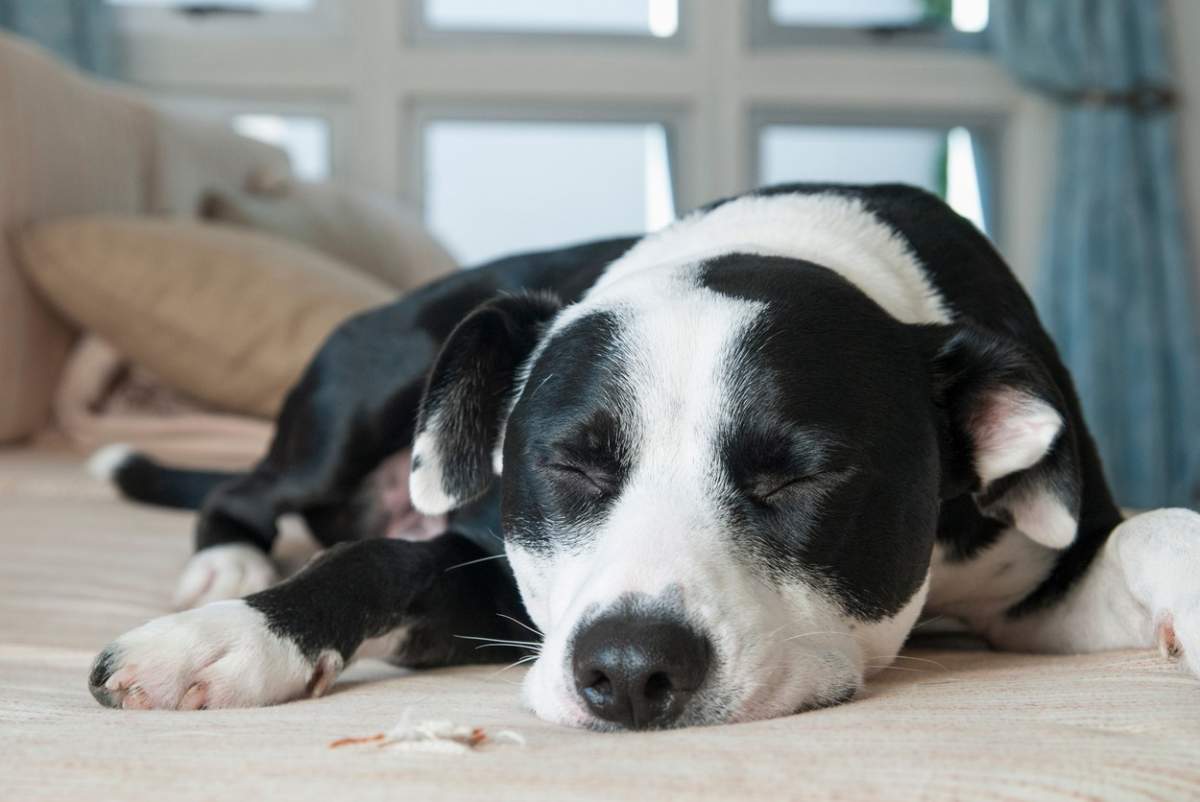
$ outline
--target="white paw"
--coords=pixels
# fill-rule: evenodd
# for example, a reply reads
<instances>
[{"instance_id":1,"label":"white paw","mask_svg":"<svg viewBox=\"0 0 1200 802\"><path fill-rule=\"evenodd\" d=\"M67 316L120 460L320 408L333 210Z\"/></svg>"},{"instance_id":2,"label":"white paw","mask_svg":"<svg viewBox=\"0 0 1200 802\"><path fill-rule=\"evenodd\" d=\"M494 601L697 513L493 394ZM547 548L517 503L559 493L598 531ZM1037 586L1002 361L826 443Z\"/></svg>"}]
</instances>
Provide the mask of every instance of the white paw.
<instances>
[{"instance_id":1,"label":"white paw","mask_svg":"<svg viewBox=\"0 0 1200 802\"><path fill-rule=\"evenodd\" d=\"M1181 661L1193 674L1200 678L1200 585L1196 578L1200 565L1200 515L1187 509L1161 509L1140 514L1125 521L1113 533L1129 587L1134 597L1151 616L1159 649L1168 658Z\"/></svg>"},{"instance_id":2,"label":"white paw","mask_svg":"<svg viewBox=\"0 0 1200 802\"><path fill-rule=\"evenodd\" d=\"M340 671L342 660L335 652L323 653L314 666L290 639L278 637L268 628L266 616L239 600L217 602L203 607L155 619L117 639L97 656L89 676L89 689L102 705L127 709L193 709L262 706L323 693Z\"/></svg>"},{"instance_id":3,"label":"white paw","mask_svg":"<svg viewBox=\"0 0 1200 802\"><path fill-rule=\"evenodd\" d=\"M92 454L87 461L86 466L87 472L97 479L104 481L111 481L115 474L136 454L130 445L119 443L115 443L101 447Z\"/></svg>"},{"instance_id":4,"label":"white paw","mask_svg":"<svg viewBox=\"0 0 1200 802\"><path fill-rule=\"evenodd\" d=\"M174 599L175 608L182 610L221 600L240 598L266 589L277 581L277 572L270 558L258 548L247 544L229 544L206 548L196 553L189 561L178 583Z\"/></svg>"}]
</instances>

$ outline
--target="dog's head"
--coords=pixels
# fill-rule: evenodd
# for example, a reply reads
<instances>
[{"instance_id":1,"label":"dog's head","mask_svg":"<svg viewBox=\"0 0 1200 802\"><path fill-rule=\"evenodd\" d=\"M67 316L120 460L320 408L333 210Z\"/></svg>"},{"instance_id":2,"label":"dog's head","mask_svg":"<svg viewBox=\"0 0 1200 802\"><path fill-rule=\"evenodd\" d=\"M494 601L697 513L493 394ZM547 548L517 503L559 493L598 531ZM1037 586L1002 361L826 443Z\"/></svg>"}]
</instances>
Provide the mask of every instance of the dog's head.
<instances>
[{"instance_id":1,"label":"dog's head","mask_svg":"<svg viewBox=\"0 0 1200 802\"><path fill-rule=\"evenodd\" d=\"M431 374L415 437L412 496L419 510L441 514L475 499L500 475L505 545L530 616L545 635L544 649L525 682L526 699L544 719L597 728L646 728L767 718L848 700L866 675L893 659L914 623L924 598L941 499L1034 465L1048 450L1063 424L1053 388L1038 367L1007 343L956 326L903 325L831 270L797 260L737 254L697 263L644 270L596 288L582 301L565 309L544 295L504 296L475 310L449 338Z\"/></svg>"}]
</instances>

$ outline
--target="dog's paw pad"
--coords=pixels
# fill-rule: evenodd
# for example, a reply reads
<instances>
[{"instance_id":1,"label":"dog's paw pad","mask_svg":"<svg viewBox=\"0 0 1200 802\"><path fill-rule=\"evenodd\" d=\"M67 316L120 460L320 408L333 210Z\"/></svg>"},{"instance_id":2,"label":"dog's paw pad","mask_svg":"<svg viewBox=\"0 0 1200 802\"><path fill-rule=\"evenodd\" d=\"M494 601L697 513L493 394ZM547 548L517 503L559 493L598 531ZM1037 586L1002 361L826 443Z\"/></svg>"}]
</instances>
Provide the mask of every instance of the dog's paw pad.
<instances>
[{"instance_id":1,"label":"dog's paw pad","mask_svg":"<svg viewBox=\"0 0 1200 802\"><path fill-rule=\"evenodd\" d=\"M208 688L206 683L194 683L186 692L178 705L178 709L183 710L198 710L207 708L207 694Z\"/></svg>"},{"instance_id":2,"label":"dog's paw pad","mask_svg":"<svg viewBox=\"0 0 1200 802\"><path fill-rule=\"evenodd\" d=\"M140 710L147 710L154 709L155 705L153 701L140 687L134 686L125 693L121 704L121 708L127 710L137 709Z\"/></svg>"},{"instance_id":3,"label":"dog's paw pad","mask_svg":"<svg viewBox=\"0 0 1200 802\"><path fill-rule=\"evenodd\" d=\"M306 697L315 698L325 695L332 686L343 668L344 662L340 655L334 650L325 650L318 659L311 678L306 689Z\"/></svg>"},{"instance_id":4,"label":"dog's paw pad","mask_svg":"<svg viewBox=\"0 0 1200 802\"><path fill-rule=\"evenodd\" d=\"M1157 641L1160 653L1167 659L1176 660L1180 658L1183 651L1176 634L1172 617L1167 615L1159 623L1157 629Z\"/></svg>"}]
</instances>

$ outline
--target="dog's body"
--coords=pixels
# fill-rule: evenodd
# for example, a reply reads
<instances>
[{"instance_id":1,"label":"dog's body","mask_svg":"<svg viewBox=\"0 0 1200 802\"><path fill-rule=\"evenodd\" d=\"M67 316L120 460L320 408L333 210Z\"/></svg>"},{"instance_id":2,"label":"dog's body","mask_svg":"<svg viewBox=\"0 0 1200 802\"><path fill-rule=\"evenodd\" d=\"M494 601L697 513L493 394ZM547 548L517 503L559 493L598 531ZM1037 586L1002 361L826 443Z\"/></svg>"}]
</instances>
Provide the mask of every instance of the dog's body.
<instances>
[{"instance_id":1,"label":"dog's body","mask_svg":"<svg viewBox=\"0 0 1200 802\"><path fill-rule=\"evenodd\" d=\"M544 718L585 726L638 728L761 718L843 701L854 695L865 675L892 660L921 612L958 618L999 647L1056 652L1165 645L1200 664L1200 518L1185 511L1157 511L1121 523L1067 374L1024 292L986 239L934 197L910 187L784 186L714 204L655 234L509 258L453 276L346 324L329 340L287 400L270 453L254 471L221 484L203 506L194 558L180 583L180 603L215 602L152 622L117 641L98 657L90 687L103 704L128 707L193 707L268 704L323 691L348 661L368 653L415 667L502 658L536 626L544 640L526 683L526 701ZM279 515L295 512L326 547L349 540L275 588L269 552ZM134 497L187 504L212 480L160 468L138 458L117 465L116 480Z\"/></svg>"}]
</instances>

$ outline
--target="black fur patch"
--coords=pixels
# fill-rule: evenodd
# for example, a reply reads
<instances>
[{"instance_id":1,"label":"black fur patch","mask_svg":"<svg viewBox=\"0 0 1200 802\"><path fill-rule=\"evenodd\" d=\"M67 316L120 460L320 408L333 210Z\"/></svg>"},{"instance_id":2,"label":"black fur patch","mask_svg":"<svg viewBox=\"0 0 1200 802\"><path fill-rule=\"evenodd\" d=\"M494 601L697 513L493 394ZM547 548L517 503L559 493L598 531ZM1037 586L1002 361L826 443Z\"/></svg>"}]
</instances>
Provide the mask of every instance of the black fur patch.
<instances>
[{"instance_id":1,"label":"black fur patch","mask_svg":"<svg viewBox=\"0 0 1200 802\"><path fill-rule=\"evenodd\" d=\"M1032 479L1050 482L1069 509L1079 509L1079 526L1075 542L1061 553L1050 575L1010 613L1017 616L1045 607L1060 599L1085 573L1122 517L1109 489L1097 451L1086 426L1072 380L1031 301L991 242L971 223L953 212L941 199L920 188L900 184L856 185L811 183L778 185L757 191L756 195L805 194L835 194L861 201L864 207L905 239L937 292L950 303L956 322L999 335L1026 351L1046 372L1065 409L1066 431ZM710 209L734 199L717 200Z\"/></svg>"},{"instance_id":2,"label":"black fur patch","mask_svg":"<svg viewBox=\"0 0 1200 802\"><path fill-rule=\"evenodd\" d=\"M325 552L291 580L246 598L247 605L264 613L271 631L294 642L307 659L314 661L325 650L334 649L347 661L364 640L385 635L400 626L413 628L393 660L404 665L428 665L513 659L511 649L475 650L480 642L453 637L459 635L526 640L529 633L511 619L528 622L507 565L503 560L480 560L488 554L467 539L451 533L423 542L381 539L341 545Z\"/></svg>"},{"instance_id":3,"label":"black fur patch","mask_svg":"<svg viewBox=\"0 0 1200 802\"><path fill-rule=\"evenodd\" d=\"M507 532L528 548L546 547L550 532L544 527L549 520L567 524L567 528L577 532L597 525L626 482L633 458L630 436L634 422L624 418L633 400L626 397L625 366L619 353L620 321L611 313L597 312L576 320L553 336L535 362L506 427L504 456L503 513L518 523Z\"/></svg>"},{"instance_id":4,"label":"black fur patch","mask_svg":"<svg viewBox=\"0 0 1200 802\"><path fill-rule=\"evenodd\" d=\"M736 538L751 564L765 566L778 581L816 576L832 586L847 613L866 621L891 616L906 604L925 579L937 517L938 445L920 329L898 323L853 285L832 271L802 260L734 254L706 263L701 280L708 289L764 304L766 310L729 365L738 400L720 437L732 492L725 503ZM776 495L764 501L755 488L781 487Z\"/></svg>"}]
</instances>

